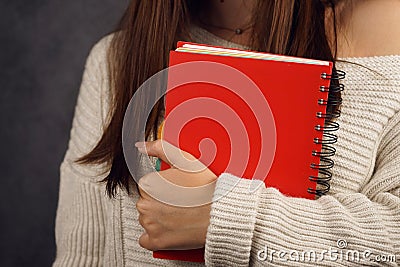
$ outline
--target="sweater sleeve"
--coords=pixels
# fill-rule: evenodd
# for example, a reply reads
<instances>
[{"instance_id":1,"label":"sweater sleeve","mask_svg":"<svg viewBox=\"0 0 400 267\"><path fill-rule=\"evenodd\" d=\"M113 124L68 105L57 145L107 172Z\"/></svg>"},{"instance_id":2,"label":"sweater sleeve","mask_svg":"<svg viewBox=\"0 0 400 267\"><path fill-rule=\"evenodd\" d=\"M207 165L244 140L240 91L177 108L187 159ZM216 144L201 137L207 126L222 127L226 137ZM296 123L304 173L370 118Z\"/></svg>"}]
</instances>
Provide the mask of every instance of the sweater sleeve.
<instances>
[{"instance_id":1,"label":"sweater sleeve","mask_svg":"<svg viewBox=\"0 0 400 267\"><path fill-rule=\"evenodd\" d=\"M207 234L205 258L207 266L317 266L398 266L400 262L400 113L397 113L386 126L378 146L374 172L366 185L356 192L339 192L312 200L285 196L276 189L262 187L252 194L248 193L250 180L240 179L230 174L222 174L218 180L214 197L217 201L213 201L209 228Z\"/></svg>"},{"instance_id":2,"label":"sweater sleeve","mask_svg":"<svg viewBox=\"0 0 400 267\"><path fill-rule=\"evenodd\" d=\"M92 48L86 62L74 115L68 148L60 168L60 177L59 200L58 204L55 228L57 252L53 266L103 266L105 237L105 217L108 200L105 194L104 185L98 182L104 177L105 166L99 165L82 165L74 161L89 152L96 144L102 135L104 112L107 106L103 99L103 95L107 90L107 83L105 60L106 47L109 37L105 37Z\"/></svg>"}]
</instances>

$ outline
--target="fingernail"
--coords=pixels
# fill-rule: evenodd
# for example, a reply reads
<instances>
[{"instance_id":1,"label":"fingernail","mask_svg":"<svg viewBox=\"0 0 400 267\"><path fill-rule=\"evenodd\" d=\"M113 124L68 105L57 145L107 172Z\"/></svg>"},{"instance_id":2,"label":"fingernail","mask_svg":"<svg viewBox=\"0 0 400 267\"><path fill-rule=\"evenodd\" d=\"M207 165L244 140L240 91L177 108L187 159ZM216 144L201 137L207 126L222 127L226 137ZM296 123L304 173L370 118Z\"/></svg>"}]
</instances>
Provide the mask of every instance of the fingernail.
<instances>
[{"instance_id":1,"label":"fingernail","mask_svg":"<svg viewBox=\"0 0 400 267\"><path fill-rule=\"evenodd\" d=\"M140 148L146 147L145 146L145 142L136 142L135 145L135 147Z\"/></svg>"}]
</instances>

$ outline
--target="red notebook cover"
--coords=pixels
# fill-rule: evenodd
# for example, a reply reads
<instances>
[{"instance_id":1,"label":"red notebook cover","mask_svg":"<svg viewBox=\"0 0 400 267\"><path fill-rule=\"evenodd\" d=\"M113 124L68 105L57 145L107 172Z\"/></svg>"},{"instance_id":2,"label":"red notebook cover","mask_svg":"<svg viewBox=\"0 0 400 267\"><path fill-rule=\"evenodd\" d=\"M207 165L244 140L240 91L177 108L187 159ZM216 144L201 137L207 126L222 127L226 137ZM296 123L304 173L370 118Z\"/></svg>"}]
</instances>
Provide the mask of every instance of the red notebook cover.
<instances>
[{"instance_id":1,"label":"red notebook cover","mask_svg":"<svg viewBox=\"0 0 400 267\"><path fill-rule=\"evenodd\" d=\"M329 87L330 80L322 78L321 73L331 74L332 70L332 63L326 62L320 64L302 63L295 58L277 58L273 60L171 51L170 56L170 66L176 66L181 63L198 62L198 72L195 65L177 70L173 68L169 70L168 85L165 103L166 110L163 134L163 139L200 159L217 175L226 172L248 179L262 179L266 186L276 188L286 195L311 199L316 197L308 192L308 188L315 189L317 184L309 180L310 175L318 176L318 170L310 168L311 163L319 164L318 158L312 155L312 151L321 151L321 144L314 144L314 138L322 138L322 131L315 131L315 125L324 125L324 119L316 116L318 112L326 113L325 106L318 104L319 99L328 99L328 93L320 90L321 86ZM201 262L204 261L204 249L189 250L159 251L152 253L155 258ZM179 131L174 127L168 127L172 110L175 116L192 117ZM250 85L239 79L235 85L235 70L239 71L247 76L259 89L258 96ZM206 138L212 139L216 147L215 156L212 146L206 145L200 154L199 143ZM238 156L243 156L244 167L236 158L234 166L229 166L229 160ZM174 87L181 81L183 76L189 83ZM199 101L192 105L181 105L194 99ZM214 62L219 64L209 66L203 62ZM162 162L161 169L170 168ZM179 42L178 47L191 43ZM211 114L216 114L214 118L206 117Z\"/></svg>"}]
</instances>

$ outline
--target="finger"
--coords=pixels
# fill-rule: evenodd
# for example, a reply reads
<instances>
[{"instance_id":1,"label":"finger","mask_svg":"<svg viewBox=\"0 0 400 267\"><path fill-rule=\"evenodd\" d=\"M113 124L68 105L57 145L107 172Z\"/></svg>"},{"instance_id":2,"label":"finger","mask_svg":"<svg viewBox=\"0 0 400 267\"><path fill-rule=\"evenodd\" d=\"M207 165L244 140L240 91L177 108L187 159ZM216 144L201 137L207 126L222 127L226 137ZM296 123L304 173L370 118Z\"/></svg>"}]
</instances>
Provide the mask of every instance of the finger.
<instances>
[{"instance_id":1,"label":"finger","mask_svg":"<svg viewBox=\"0 0 400 267\"><path fill-rule=\"evenodd\" d=\"M174 206L183 207L193 207L200 206L211 203L215 187L215 176L211 175L207 176L198 174L186 174L182 177L182 172L176 169L169 169L164 171L151 173L142 177L139 181L139 187L151 197L163 203Z\"/></svg>"},{"instance_id":2,"label":"finger","mask_svg":"<svg viewBox=\"0 0 400 267\"><path fill-rule=\"evenodd\" d=\"M178 169L168 169L157 173L159 174L155 177L149 177L149 179L154 179L154 184L159 179L164 179L171 183L181 187L199 187L204 186L215 181L217 177L210 171L208 169L200 173L189 173L183 172Z\"/></svg>"},{"instance_id":3,"label":"finger","mask_svg":"<svg viewBox=\"0 0 400 267\"><path fill-rule=\"evenodd\" d=\"M139 206L145 208L147 207L147 201L150 200L155 199L145 191L140 185L140 182L138 185L139 193L140 197L138 202L141 202L137 204L141 205ZM139 179L143 179L143 176L142 178Z\"/></svg>"},{"instance_id":4,"label":"finger","mask_svg":"<svg viewBox=\"0 0 400 267\"><path fill-rule=\"evenodd\" d=\"M148 197L147 193L140 189L140 186L139 188L141 195L141 197L139 199L136 203L136 208L140 214L143 214L147 209L146 200L144 199Z\"/></svg>"},{"instance_id":5,"label":"finger","mask_svg":"<svg viewBox=\"0 0 400 267\"><path fill-rule=\"evenodd\" d=\"M152 251L156 251L157 249L156 245L152 242L148 234L146 232L142 234L139 239L139 245L144 248Z\"/></svg>"},{"instance_id":6,"label":"finger","mask_svg":"<svg viewBox=\"0 0 400 267\"><path fill-rule=\"evenodd\" d=\"M163 140L159 140L147 142L139 142L135 144L139 151L139 152L144 153L150 156L154 156L159 158L168 164L183 171L188 172L201 172L208 168L206 166L192 155L182 150Z\"/></svg>"},{"instance_id":7,"label":"finger","mask_svg":"<svg viewBox=\"0 0 400 267\"><path fill-rule=\"evenodd\" d=\"M159 158L170 165L172 165L171 164L163 151L162 142L160 139L154 141L140 142L135 143L135 145L140 153L146 154L150 156L158 157Z\"/></svg>"},{"instance_id":8,"label":"finger","mask_svg":"<svg viewBox=\"0 0 400 267\"><path fill-rule=\"evenodd\" d=\"M147 231L146 227L148 226L145 224L144 216L140 215L139 215L138 219L139 223L145 230L146 231Z\"/></svg>"}]
</instances>

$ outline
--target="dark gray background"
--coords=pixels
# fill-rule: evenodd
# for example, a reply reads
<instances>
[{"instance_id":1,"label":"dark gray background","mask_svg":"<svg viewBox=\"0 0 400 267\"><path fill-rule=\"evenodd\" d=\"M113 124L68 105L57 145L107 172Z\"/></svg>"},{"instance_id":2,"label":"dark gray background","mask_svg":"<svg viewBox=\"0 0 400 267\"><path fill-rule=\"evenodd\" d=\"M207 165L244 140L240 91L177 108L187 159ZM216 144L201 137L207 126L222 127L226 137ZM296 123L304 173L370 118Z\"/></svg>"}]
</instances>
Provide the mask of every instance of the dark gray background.
<instances>
[{"instance_id":1,"label":"dark gray background","mask_svg":"<svg viewBox=\"0 0 400 267\"><path fill-rule=\"evenodd\" d=\"M72 118L85 60L91 46L104 35L113 30L129 0L77 0L73 1L63 0L0 0L0 116L1 122L0 139L2 143L0 151L0 180L1 190L0 209L1 213L0 228L0 266L50 266L55 255L54 222L58 197L59 173L59 165L66 150Z\"/></svg>"}]
</instances>

